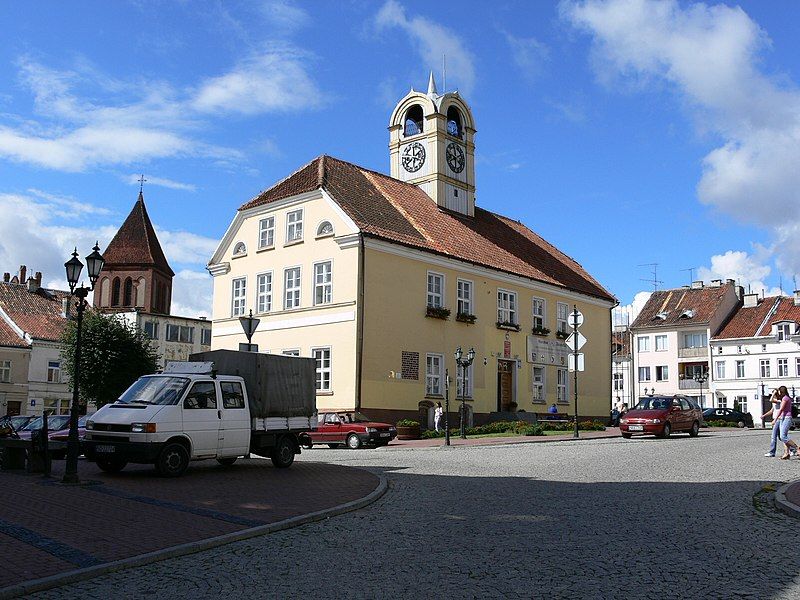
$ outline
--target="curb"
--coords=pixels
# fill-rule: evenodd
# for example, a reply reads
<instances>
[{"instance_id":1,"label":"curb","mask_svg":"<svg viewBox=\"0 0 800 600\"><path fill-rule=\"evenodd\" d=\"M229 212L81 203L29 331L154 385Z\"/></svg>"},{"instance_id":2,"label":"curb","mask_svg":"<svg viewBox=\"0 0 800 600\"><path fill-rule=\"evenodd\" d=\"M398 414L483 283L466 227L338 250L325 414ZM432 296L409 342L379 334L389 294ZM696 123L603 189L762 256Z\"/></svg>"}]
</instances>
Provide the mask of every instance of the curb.
<instances>
[{"instance_id":1,"label":"curb","mask_svg":"<svg viewBox=\"0 0 800 600\"><path fill-rule=\"evenodd\" d=\"M238 531L206 539L179 545L132 557L50 576L14 585L0 589L0 600L18 597L80 581L84 581L106 574L203 551L231 543L248 539L319 521L365 507L382 497L388 489L388 482L385 475L368 471L379 478L378 486L368 495L353 501L326 509L272 523Z\"/></svg>"},{"instance_id":2,"label":"curb","mask_svg":"<svg viewBox=\"0 0 800 600\"><path fill-rule=\"evenodd\" d=\"M779 510L790 516L797 518L800 518L800 506L790 501L786 497L786 491L793 485L800 485L800 479L797 479L781 486L775 493L775 502Z\"/></svg>"},{"instance_id":3,"label":"curb","mask_svg":"<svg viewBox=\"0 0 800 600\"><path fill-rule=\"evenodd\" d=\"M453 444L446 446L443 440L440 445L420 446L390 445L380 450L383 452L408 450L414 451L431 450L450 450L458 448L493 448L516 445L550 443L577 442L621 438L620 434L610 434L599 436L559 439L546 439L550 436L532 436L531 439L518 440L507 442L492 442L477 444Z\"/></svg>"}]
</instances>

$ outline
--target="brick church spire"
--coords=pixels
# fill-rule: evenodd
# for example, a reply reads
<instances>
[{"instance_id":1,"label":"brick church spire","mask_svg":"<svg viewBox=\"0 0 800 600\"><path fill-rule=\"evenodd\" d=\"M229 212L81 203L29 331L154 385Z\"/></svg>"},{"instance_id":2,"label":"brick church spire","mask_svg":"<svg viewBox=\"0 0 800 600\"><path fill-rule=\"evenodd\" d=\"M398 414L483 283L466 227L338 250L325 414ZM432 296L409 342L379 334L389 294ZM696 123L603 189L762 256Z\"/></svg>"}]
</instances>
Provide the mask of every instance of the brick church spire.
<instances>
[{"instance_id":1,"label":"brick church spire","mask_svg":"<svg viewBox=\"0 0 800 600\"><path fill-rule=\"evenodd\" d=\"M130 213L103 253L106 261L99 282L95 290L94 301L95 307L109 311L140 309L145 312L170 314L172 280L174 273L168 263L157 237L145 205L142 190Z\"/></svg>"}]
</instances>

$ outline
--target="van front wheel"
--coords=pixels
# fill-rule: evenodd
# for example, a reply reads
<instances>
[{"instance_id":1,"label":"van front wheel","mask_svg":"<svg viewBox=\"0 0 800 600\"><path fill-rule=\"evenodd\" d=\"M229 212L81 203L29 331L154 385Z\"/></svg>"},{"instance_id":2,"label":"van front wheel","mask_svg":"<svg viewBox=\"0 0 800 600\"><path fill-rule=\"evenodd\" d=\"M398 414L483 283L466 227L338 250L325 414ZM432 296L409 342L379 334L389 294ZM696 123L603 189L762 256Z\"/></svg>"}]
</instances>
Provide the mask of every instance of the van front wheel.
<instances>
[{"instance_id":1,"label":"van front wheel","mask_svg":"<svg viewBox=\"0 0 800 600\"><path fill-rule=\"evenodd\" d=\"M183 445L177 443L173 443L167 445L161 452L156 462L156 469L161 476L168 477L177 477L183 474L189 465L189 453Z\"/></svg>"}]
</instances>

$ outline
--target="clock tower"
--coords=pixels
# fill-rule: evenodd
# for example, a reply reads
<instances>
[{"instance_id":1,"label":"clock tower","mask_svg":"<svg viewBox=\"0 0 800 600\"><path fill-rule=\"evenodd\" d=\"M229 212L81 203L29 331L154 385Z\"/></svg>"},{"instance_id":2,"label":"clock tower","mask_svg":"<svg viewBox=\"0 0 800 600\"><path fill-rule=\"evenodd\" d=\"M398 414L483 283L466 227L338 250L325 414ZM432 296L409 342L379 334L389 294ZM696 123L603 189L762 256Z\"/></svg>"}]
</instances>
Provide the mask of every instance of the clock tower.
<instances>
[{"instance_id":1,"label":"clock tower","mask_svg":"<svg viewBox=\"0 0 800 600\"><path fill-rule=\"evenodd\" d=\"M398 103L391 116L389 127L390 143L391 177L417 185L431 197L440 207L470 216L474 215L475 196L474 147L475 124L471 111L457 91L438 94L434 78L431 72L427 93L418 92L413 89Z\"/></svg>"}]
</instances>

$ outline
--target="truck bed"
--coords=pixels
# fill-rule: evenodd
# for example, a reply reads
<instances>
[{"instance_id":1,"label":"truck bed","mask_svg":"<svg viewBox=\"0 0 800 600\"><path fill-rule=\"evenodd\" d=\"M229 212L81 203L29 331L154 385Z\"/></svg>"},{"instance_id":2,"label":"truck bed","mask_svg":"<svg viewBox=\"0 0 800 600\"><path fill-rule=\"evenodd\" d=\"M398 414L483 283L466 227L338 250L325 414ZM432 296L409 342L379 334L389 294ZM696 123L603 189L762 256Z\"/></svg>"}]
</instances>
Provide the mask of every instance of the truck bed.
<instances>
[{"instance_id":1,"label":"truck bed","mask_svg":"<svg viewBox=\"0 0 800 600\"><path fill-rule=\"evenodd\" d=\"M254 431L308 431L316 428L317 421L315 417L268 417L264 418L251 418L251 429Z\"/></svg>"}]
</instances>

